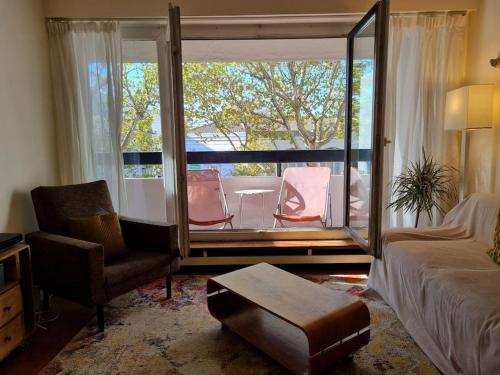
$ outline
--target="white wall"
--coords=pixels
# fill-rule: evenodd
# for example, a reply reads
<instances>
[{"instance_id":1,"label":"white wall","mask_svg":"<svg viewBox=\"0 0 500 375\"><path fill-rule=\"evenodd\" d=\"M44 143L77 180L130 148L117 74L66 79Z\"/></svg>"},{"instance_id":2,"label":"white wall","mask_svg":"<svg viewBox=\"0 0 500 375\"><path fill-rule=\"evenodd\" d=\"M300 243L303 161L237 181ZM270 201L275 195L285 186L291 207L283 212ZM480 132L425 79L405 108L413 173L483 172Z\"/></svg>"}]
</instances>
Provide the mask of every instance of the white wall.
<instances>
[{"instance_id":1,"label":"white wall","mask_svg":"<svg viewBox=\"0 0 500 375\"><path fill-rule=\"evenodd\" d=\"M354 13L365 12L376 2L372 0L272 0L174 0L171 2L181 7L181 14L185 16L214 16L239 15L295 14L342 13ZM62 0L44 0L47 17L58 17L145 17L164 16L168 14L168 1L162 0ZM391 0L391 10L396 11L437 10L474 9L478 0Z\"/></svg>"},{"instance_id":2,"label":"white wall","mask_svg":"<svg viewBox=\"0 0 500 375\"><path fill-rule=\"evenodd\" d=\"M469 84L490 83L500 85L500 68L491 67L489 60L500 56L500 0L479 0L477 12L473 12L470 17L468 61L467 80ZM470 132L468 171L466 178L466 193L485 191L500 193L500 121L497 119L497 126L493 129L484 129ZM500 111L500 103L497 103L497 111Z\"/></svg>"},{"instance_id":3,"label":"white wall","mask_svg":"<svg viewBox=\"0 0 500 375\"><path fill-rule=\"evenodd\" d=\"M47 37L44 19L44 12L41 0L0 0L0 232L26 232L37 229L29 191L40 184L54 184L58 182L58 177L54 125L52 109Z\"/></svg>"}]
</instances>

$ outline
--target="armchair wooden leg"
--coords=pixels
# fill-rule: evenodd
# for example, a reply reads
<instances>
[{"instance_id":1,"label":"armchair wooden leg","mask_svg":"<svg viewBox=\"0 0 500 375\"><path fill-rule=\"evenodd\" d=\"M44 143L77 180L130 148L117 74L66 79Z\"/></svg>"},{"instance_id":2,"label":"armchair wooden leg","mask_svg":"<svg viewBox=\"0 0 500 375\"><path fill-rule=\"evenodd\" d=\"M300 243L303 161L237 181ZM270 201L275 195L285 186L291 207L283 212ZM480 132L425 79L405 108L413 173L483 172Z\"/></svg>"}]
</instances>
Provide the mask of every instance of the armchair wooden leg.
<instances>
[{"instance_id":1,"label":"armchair wooden leg","mask_svg":"<svg viewBox=\"0 0 500 375\"><path fill-rule=\"evenodd\" d=\"M172 275L170 274L166 276L166 297L167 299L171 299L172 295Z\"/></svg>"},{"instance_id":2,"label":"armchair wooden leg","mask_svg":"<svg viewBox=\"0 0 500 375\"><path fill-rule=\"evenodd\" d=\"M104 332L104 308L102 304L98 304L97 307L97 318L98 328L98 332Z\"/></svg>"}]
</instances>

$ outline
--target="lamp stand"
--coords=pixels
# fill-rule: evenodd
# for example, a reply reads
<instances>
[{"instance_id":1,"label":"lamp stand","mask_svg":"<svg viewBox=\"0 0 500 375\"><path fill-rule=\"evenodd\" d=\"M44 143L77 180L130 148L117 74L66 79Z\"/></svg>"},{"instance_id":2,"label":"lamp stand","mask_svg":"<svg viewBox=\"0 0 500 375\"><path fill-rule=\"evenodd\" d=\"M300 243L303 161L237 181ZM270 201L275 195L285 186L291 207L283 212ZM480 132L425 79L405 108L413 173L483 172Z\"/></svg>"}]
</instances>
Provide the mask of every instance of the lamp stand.
<instances>
[{"instance_id":1,"label":"lamp stand","mask_svg":"<svg viewBox=\"0 0 500 375\"><path fill-rule=\"evenodd\" d=\"M468 132L464 128L461 132L461 147L460 156L459 179L459 201L462 201L464 199L465 191L465 177L467 169L467 163L468 157L467 153L468 147Z\"/></svg>"}]
</instances>

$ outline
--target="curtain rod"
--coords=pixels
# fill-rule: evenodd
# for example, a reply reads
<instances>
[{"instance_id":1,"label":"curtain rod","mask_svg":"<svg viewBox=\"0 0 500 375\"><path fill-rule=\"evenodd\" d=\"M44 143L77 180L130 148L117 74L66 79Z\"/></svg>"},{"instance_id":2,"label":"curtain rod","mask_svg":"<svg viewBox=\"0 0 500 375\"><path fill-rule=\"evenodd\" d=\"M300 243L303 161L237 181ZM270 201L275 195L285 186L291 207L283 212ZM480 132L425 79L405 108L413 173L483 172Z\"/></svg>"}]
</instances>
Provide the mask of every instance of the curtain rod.
<instances>
[{"instance_id":1,"label":"curtain rod","mask_svg":"<svg viewBox=\"0 0 500 375\"><path fill-rule=\"evenodd\" d=\"M135 22L140 21L163 22L168 20L168 16L158 17L118 17L47 17L48 22L81 21L124 21ZM247 20L253 18L257 20L264 18L271 20L274 16L282 18L286 17L295 18L299 17L302 18L321 16L318 14L290 14L288 15L283 15L237 16L186 16L180 18L187 21L194 20L224 18L237 20L239 18L244 18ZM390 15L400 16L405 15L439 15L454 14L467 15L471 10L439 10L437 11L409 11L391 12ZM362 15L365 13L343 13L333 14L325 14L322 16L351 16Z\"/></svg>"},{"instance_id":2,"label":"curtain rod","mask_svg":"<svg viewBox=\"0 0 500 375\"><path fill-rule=\"evenodd\" d=\"M167 16L163 17L47 17L48 22L83 21L150 21L152 22L165 21L169 20Z\"/></svg>"},{"instance_id":3,"label":"curtain rod","mask_svg":"<svg viewBox=\"0 0 500 375\"><path fill-rule=\"evenodd\" d=\"M390 12L390 15L398 16L411 15L466 15L471 11L469 10L442 10L438 11L417 11L395 12Z\"/></svg>"}]
</instances>

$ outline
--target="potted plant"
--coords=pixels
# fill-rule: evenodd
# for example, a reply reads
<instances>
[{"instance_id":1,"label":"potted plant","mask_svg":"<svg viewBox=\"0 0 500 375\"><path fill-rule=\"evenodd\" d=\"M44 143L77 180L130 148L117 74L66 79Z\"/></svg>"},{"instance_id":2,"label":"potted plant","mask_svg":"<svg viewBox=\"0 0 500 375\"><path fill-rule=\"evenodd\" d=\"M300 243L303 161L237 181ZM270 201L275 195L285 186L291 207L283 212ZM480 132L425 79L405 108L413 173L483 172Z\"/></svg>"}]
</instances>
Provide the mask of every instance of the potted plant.
<instances>
[{"instance_id":1,"label":"potted plant","mask_svg":"<svg viewBox=\"0 0 500 375\"><path fill-rule=\"evenodd\" d=\"M450 166L440 164L434 161L432 157L426 154L423 148L423 160L412 162L405 172L395 178L392 185L393 200L388 207L397 210L402 210L406 213L416 213L415 229L418 225L421 212L427 213L428 217L432 220L434 208L443 215L447 212L444 210L456 201L457 194L455 173L456 169Z\"/></svg>"}]
</instances>

